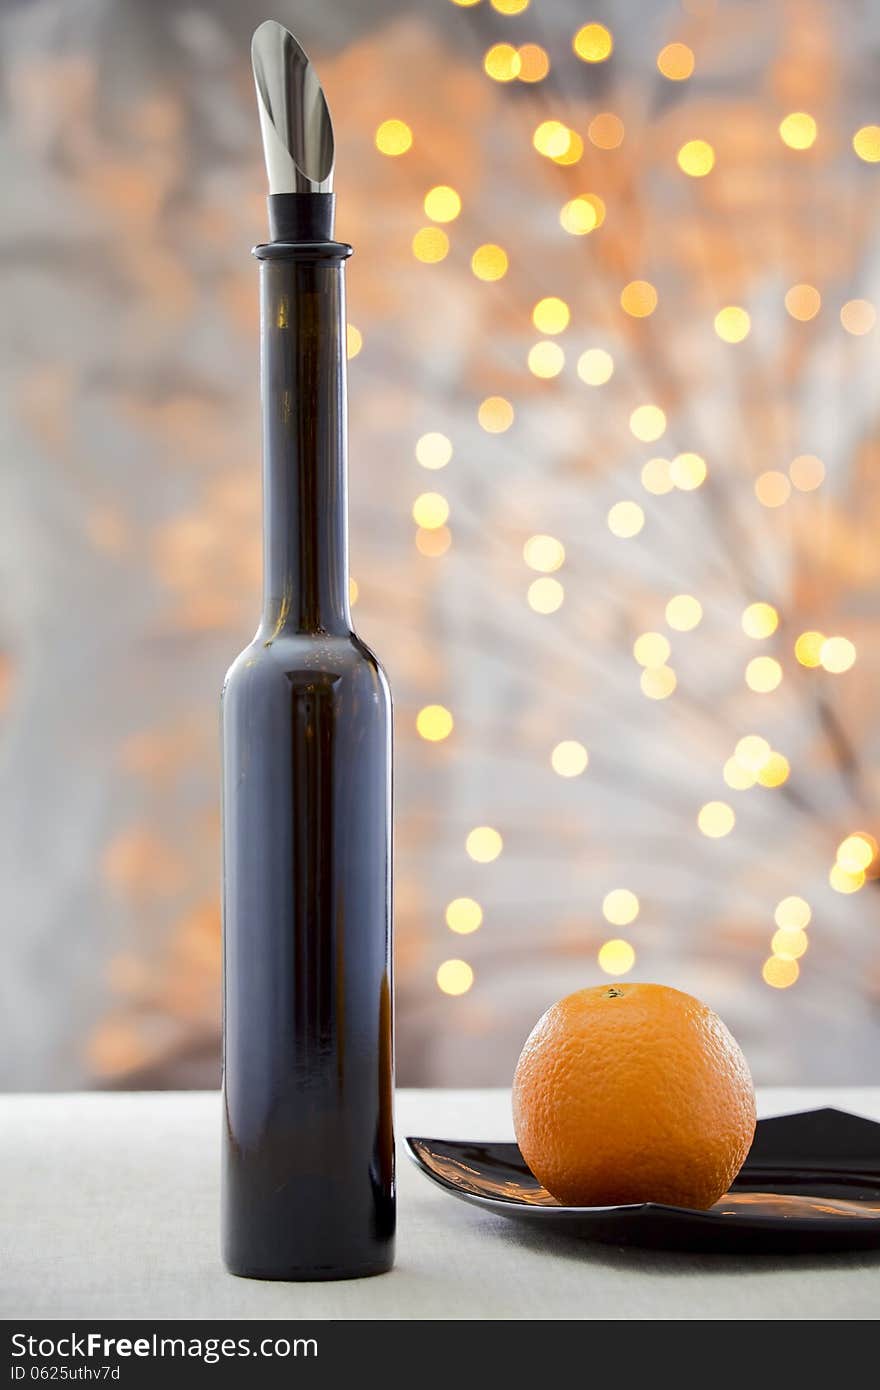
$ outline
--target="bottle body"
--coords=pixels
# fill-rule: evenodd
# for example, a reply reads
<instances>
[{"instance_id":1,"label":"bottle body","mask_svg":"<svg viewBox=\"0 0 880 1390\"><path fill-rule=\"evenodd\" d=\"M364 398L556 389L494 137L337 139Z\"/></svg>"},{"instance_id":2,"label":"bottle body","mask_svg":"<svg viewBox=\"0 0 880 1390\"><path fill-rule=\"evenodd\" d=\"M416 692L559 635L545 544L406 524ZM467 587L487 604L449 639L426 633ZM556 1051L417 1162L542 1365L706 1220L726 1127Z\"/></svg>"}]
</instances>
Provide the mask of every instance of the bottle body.
<instances>
[{"instance_id":1,"label":"bottle body","mask_svg":"<svg viewBox=\"0 0 880 1390\"><path fill-rule=\"evenodd\" d=\"M347 597L343 316L341 258L294 248L262 266L265 588L264 617L256 637L229 670L222 698L224 886L223 1254L231 1272L256 1278L331 1279L380 1273L392 1264L394 1223L393 1078L391 940L391 705L387 682L377 661L351 630Z\"/></svg>"},{"instance_id":2,"label":"bottle body","mask_svg":"<svg viewBox=\"0 0 880 1390\"><path fill-rule=\"evenodd\" d=\"M232 1272L263 1278L339 1278L379 1272L391 1266L394 1211L390 925L390 698L382 670L358 640L291 638L245 650L228 675L223 701L225 916L224 1185L224 1257Z\"/></svg>"}]
</instances>

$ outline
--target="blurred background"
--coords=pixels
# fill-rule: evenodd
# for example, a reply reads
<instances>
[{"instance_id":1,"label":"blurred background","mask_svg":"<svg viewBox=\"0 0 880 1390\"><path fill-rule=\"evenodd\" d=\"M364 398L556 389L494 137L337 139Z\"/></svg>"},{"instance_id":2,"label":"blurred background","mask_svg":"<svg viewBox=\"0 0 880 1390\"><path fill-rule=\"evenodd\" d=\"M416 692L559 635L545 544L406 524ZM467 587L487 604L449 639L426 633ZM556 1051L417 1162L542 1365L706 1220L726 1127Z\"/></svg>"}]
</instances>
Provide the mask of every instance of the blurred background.
<instances>
[{"instance_id":1,"label":"blurred background","mask_svg":"<svg viewBox=\"0 0 880 1390\"><path fill-rule=\"evenodd\" d=\"M349 270L352 566L356 625L387 666L396 700L398 1071L404 1085L507 1084L526 1033L549 1002L576 988L627 974L691 990L723 1013L762 1082L875 1082L880 1026L877 881L880 520L877 303L880 298L880 6L842 0L277 0L7 0L0 9L0 371L2 458L0 505L0 1087L208 1087L218 1084L219 978L217 698L226 667L257 626L260 580L257 270L248 249L265 235L265 184L249 62L250 31L266 16L288 23L316 60L336 123L339 234L357 249Z\"/></svg>"}]
</instances>

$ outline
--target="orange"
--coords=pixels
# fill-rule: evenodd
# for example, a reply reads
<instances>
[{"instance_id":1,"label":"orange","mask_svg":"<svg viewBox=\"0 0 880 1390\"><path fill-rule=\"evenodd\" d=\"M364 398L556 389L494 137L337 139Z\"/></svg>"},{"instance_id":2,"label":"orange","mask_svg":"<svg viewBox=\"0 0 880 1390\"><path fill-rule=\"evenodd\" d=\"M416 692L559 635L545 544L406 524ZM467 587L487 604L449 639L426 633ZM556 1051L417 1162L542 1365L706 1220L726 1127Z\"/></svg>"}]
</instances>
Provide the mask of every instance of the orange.
<instances>
[{"instance_id":1,"label":"orange","mask_svg":"<svg viewBox=\"0 0 880 1390\"><path fill-rule=\"evenodd\" d=\"M753 1138L756 1120L754 1091L749 1068L739 1046L720 1018L694 997L663 985L623 983L584 989L557 1001L540 1019L524 1045L516 1070L513 1088L514 1127L520 1150L538 1181L564 1205L609 1205L651 1201L706 1210L722 1197L743 1164Z\"/></svg>"}]
</instances>

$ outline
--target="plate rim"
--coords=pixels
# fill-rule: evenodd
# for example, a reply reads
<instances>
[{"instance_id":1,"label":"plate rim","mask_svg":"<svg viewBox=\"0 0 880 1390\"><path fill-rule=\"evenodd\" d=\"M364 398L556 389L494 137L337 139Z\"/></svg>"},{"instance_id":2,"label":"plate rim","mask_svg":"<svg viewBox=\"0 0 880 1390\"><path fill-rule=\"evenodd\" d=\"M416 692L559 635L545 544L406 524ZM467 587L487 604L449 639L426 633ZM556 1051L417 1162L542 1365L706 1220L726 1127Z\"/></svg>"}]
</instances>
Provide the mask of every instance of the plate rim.
<instances>
[{"instance_id":1,"label":"plate rim","mask_svg":"<svg viewBox=\"0 0 880 1390\"><path fill-rule=\"evenodd\" d=\"M608 1218L629 1222L640 1216L660 1215L664 1218L725 1228L749 1226L779 1228L781 1222L791 1231L803 1228L815 1230L819 1224L824 1232L841 1234L865 1230L864 1218L837 1213L818 1218L800 1215L787 1216L752 1211L747 1215L648 1202L595 1206L542 1206L511 1198L490 1196L465 1191L429 1167L415 1146L437 1144L475 1145L486 1144L503 1144L518 1150L516 1140L466 1139L404 1135L404 1147L408 1158L434 1185L458 1199L505 1216L522 1215L534 1220L536 1214L547 1213L584 1220ZM830 1114L863 1120L880 1128L880 1122L831 1106L765 1117L765 1120L778 1120ZM756 1167L769 1172L768 1165L756 1163ZM877 1182L880 1187L880 1163L878 1163Z\"/></svg>"}]
</instances>

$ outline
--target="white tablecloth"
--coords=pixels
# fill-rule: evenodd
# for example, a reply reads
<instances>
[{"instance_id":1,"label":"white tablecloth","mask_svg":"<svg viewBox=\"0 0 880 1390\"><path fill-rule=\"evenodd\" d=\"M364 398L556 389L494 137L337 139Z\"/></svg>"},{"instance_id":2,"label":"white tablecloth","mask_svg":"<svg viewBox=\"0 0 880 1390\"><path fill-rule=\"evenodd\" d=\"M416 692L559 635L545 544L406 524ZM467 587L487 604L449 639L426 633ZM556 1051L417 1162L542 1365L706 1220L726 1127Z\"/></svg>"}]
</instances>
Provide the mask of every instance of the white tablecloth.
<instances>
[{"instance_id":1,"label":"white tablecloth","mask_svg":"<svg viewBox=\"0 0 880 1390\"><path fill-rule=\"evenodd\" d=\"M367 1280L313 1284L278 1284L234 1279L223 1270L218 1253L218 1194L219 1100L215 1093L0 1096L0 1318L117 1318L623 1319L743 1319L874 1318L880 1311L880 1257L865 1253L824 1256L748 1257L638 1251L538 1235L444 1195L400 1156L398 1259L393 1273ZM507 1091L402 1091L397 1098L397 1134L500 1139L512 1137ZM830 1104L880 1120L880 1089L764 1091L759 1112L766 1115Z\"/></svg>"}]
</instances>

